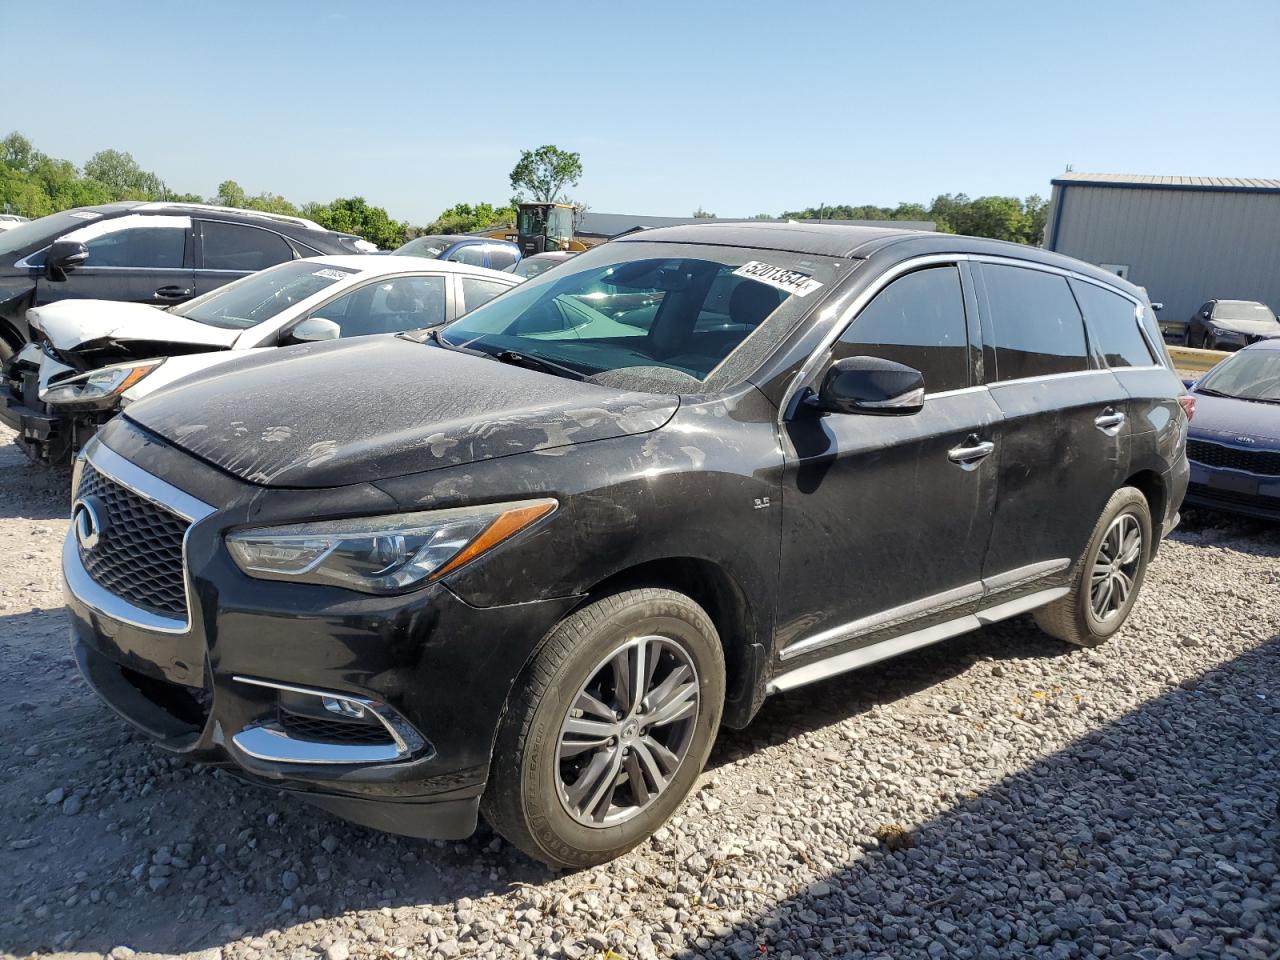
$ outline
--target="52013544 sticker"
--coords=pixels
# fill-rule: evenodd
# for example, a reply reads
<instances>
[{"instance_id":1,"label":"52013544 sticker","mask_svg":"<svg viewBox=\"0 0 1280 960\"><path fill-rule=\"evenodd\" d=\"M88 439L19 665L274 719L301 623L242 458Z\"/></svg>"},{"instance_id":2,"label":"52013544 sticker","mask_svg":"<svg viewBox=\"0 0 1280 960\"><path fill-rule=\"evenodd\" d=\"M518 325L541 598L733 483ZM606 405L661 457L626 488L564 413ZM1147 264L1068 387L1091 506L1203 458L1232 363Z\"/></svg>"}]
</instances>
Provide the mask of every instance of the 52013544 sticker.
<instances>
[{"instance_id":1,"label":"52013544 sticker","mask_svg":"<svg viewBox=\"0 0 1280 960\"><path fill-rule=\"evenodd\" d=\"M803 298L824 285L805 273L781 267L760 261L749 261L733 271L733 274L760 282Z\"/></svg>"}]
</instances>

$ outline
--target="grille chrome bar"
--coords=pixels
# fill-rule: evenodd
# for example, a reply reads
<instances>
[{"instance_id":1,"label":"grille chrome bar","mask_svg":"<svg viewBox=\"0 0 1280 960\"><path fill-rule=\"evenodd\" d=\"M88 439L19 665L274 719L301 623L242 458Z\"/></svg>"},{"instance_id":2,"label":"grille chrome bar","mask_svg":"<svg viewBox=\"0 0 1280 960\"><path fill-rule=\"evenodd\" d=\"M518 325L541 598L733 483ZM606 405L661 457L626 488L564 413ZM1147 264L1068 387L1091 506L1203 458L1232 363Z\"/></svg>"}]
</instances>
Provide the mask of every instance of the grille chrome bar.
<instances>
[{"instance_id":1,"label":"grille chrome bar","mask_svg":"<svg viewBox=\"0 0 1280 960\"><path fill-rule=\"evenodd\" d=\"M215 508L143 470L95 438L86 447L76 472L76 498L80 497L80 487L88 473L85 464L97 474L158 509L189 522L181 540L181 575L184 618L166 615L167 611L148 608L111 589L92 576L81 555L73 524L68 531L63 552L63 572L68 591L83 603L108 618L157 632L184 633L190 630L190 584L186 565L187 541L191 525L213 513Z\"/></svg>"}]
</instances>

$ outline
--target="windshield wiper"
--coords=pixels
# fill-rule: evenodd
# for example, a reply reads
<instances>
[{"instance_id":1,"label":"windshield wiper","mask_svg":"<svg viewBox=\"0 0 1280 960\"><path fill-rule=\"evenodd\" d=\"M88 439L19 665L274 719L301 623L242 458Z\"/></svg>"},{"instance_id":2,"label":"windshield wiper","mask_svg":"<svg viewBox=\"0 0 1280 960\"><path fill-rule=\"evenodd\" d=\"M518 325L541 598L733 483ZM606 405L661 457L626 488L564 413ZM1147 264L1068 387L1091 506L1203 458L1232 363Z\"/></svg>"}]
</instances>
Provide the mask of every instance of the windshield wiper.
<instances>
[{"instance_id":1,"label":"windshield wiper","mask_svg":"<svg viewBox=\"0 0 1280 960\"><path fill-rule=\"evenodd\" d=\"M575 380L584 381L588 379L588 375L568 366L560 364L541 358L509 350L505 350L489 355L500 362L554 375L567 377Z\"/></svg>"}]
</instances>

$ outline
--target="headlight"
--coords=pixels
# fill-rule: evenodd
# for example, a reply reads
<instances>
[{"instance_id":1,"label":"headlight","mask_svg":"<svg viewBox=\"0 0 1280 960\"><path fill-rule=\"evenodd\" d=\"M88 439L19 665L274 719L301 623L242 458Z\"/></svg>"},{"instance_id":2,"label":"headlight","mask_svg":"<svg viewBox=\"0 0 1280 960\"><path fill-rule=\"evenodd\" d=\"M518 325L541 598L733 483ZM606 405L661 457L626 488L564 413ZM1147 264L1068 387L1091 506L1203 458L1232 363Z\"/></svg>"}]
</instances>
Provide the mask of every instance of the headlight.
<instances>
[{"instance_id":1,"label":"headlight","mask_svg":"<svg viewBox=\"0 0 1280 960\"><path fill-rule=\"evenodd\" d=\"M1242 337L1244 335L1237 332L1228 330L1211 325L1209 327L1209 332L1214 336L1220 338Z\"/></svg>"},{"instance_id":2,"label":"headlight","mask_svg":"<svg viewBox=\"0 0 1280 960\"><path fill-rule=\"evenodd\" d=\"M138 362L131 362L104 367L51 385L39 393L40 400L51 405L68 406L83 406L91 408L107 406L118 398L123 392L153 371L164 362L164 357Z\"/></svg>"},{"instance_id":3,"label":"headlight","mask_svg":"<svg viewBox=\"0 0 1280 960\"><path fill-rule=\"evenodd\" d=\"M397 593L438 578L474 560L556 509L557 500L539 499L453 509L252 529L229 534L226 539L232 557L243 572L257 578L342 586L370 593Z\"/></svg>"}]
</instances>

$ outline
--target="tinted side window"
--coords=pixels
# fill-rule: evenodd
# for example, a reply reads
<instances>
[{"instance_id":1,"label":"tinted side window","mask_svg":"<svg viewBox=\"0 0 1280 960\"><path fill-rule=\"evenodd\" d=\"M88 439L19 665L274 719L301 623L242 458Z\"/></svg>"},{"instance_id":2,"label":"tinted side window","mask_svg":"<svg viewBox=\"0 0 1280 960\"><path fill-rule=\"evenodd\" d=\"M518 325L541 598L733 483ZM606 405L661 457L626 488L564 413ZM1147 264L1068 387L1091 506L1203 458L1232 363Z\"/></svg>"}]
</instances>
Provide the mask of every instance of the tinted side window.
<instances>
[{"instance_id":1,"label":"tinted side window","mask_svg":"<svg viewBox=\"0 0 1280 960\"><path fill-rule=\"evenodd\" d=\"M445 321L446 288L444 276L405 276L361 287L313 311L313 315L324 317L339 324L342 338L403 331L437 325Z\"/></svg>"},{"instance_id":2,"label":"tinted side window","mask_svg":"<svg viewBox=\"0 0 1280 960\"><path fill-rule=\"evenodd\" d=\"M476 266L484 266L484 244L467 244L457 249L446 258L449 261Z\"/></svg>"},{"instance_id":3,"label":"tinted side window","mask_svg":"<svg viewBox=\"0 0 1280 960\"><path fill-rule=\"evenodd\" d=\"M1081 371L1089 367L1082 316L1065 277L1028 268L983 264L982 269L990 311L991 341L994 346L997 379L1004 380Z\"/></svg>"},{"instance_id":4,"label":"tinted side window","mask_svg":"<svg viewBox=\"0 0 1280 960\"><path fill-rule=\"evenodd\" d=\"M865 307L833 348L834 359L860 355L877 357L905 364L923 372L926 391L935 393L969 386L968 340L963 295L958 269L952 265L919 270L893 281Z\"/></svg>"},{"instance_id":5,"label":"tinted side window","mask_svg":"<svg viewBox=\"0 0 1280 960\"><path fill-rule=\"evenodd\" d=\"M1109 367L1150 366L1154 359L1139 329L1136 310L1133 302L1092 284L1073 281L1071 285L1084 312L1091 337L1096 343Z\"/></svg>"},{"instance_id":6,"label":"tinted side window","mask_svg":"<svg viewBox=\"0 0 1280 960\"><path fill-rule=\"evenodd\" d=\"M245 271L255 271L293 259L293 249L283 238L274 233L251 226L207 220L202 226L203 254L203 265L206 269Z\"/></svg>"},{"instance_id":7,"label":"tinted side window","mask_svg":"<svg viewBox=\"0 0 1280 960\"><path fill-rule=\"evenodd\" d=\"M182 268L186 231L175 227L134 227L108 233L87 241L86 246L89 252L88 267Z\"/></svg>"},{"instance_id":8,"label":"tinted side window","mask_svg":"<svg viewBox=\"0 0 1280 960\"><path fill-rule=\"evenodd\" d=\"M517 252L508 247L496 245L490 245L489 248L490 269L502 270L514 264L517 259Z\"/></svg>"},{"instance_id":9,"label":"tinted side window","mask_svg":"<svg viewBox=\"0 0 1280 960\"><path fill-rule=\"evenodd\" d=\"M507 290L508 286L494 281L471 277L462 277L462 283L464 304L463 309L469 311L487 302Z\"/></svg>"}]
</instances>

